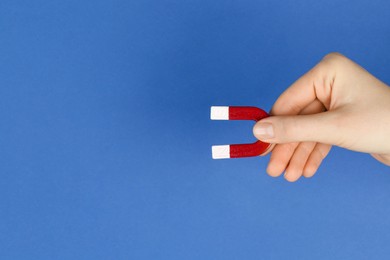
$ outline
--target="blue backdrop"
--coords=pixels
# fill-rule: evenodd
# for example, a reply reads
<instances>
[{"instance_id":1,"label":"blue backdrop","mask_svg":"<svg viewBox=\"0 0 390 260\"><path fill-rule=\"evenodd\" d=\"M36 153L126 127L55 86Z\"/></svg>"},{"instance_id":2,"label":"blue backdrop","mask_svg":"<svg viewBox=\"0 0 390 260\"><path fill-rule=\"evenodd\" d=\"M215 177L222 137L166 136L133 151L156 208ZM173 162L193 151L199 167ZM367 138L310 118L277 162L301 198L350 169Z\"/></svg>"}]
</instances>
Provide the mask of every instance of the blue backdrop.
<instances>
[{"instance_id":1,"label":"blue backdrop","mask_svg":"<svg viewBox=\"0 0 390 260\"><path fill-rule=\"evenodd\" d=\"M0 9L0 259L386 259L390 253L390 169L367 155L334 148L314 178L291 183L270 177L265 173L268 158L211 160L211 145L252 141L252 122L233 122L209 121L210 105L253 105L269 110L279 94L329 52L338 51L350 57L386 83L390 83L390 1L334 0L326 1L204 0L172 1L145 0L53 1L1 0Z\"/></svg>"}]
</instances>

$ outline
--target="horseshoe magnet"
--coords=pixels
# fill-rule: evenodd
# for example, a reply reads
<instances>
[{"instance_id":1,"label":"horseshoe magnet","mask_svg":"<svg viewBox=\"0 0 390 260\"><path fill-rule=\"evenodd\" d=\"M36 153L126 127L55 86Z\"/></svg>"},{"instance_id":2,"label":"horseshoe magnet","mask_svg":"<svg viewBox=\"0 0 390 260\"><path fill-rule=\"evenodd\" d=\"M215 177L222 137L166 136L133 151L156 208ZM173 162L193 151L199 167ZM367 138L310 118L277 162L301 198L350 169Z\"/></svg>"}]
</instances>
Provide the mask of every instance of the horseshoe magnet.
<instances>
[{"instance_id":1,"label":"horseshoe magnet","mask_svg":"<svg viewBox=\"0 0 390 260\"><path fill-rule=\"evenodd\" d=\"M258 156L266 152L271 145L271 144L259 141L249 144L241 144L219 145L212 145L212 159L238 158ZM251 120L258 121L264 118L269 116L268 113L261 109L256 107L244 106L212 106L210 116L211 120Z\"/></svg>"}]
</instances>

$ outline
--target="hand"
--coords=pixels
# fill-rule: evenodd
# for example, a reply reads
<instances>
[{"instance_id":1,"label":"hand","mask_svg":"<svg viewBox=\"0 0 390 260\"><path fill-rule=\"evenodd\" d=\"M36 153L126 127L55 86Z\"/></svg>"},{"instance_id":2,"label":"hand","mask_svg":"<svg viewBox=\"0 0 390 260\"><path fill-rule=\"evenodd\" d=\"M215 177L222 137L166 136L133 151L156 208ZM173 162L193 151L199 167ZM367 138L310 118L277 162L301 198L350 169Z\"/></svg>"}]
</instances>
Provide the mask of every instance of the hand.
<instances>
[{"instance_id":1,"label":"hand","mask_svg":"<svg viewBox=\"0 0 390 260\"><path fill-rule=\"evenodd\" d=\"M338 53L332 53L325 56L323 60L289 87L276 101L271 111L271 116L260 121L254 126L253 132L258 139L267 142L276 144L272 151L267 171L269 175L276 177L285 172L285 178L289 181L295 181L302 176L309 177L313 176L333 145L356 151L370 153L375 159L390 166L390 88L351 60Z\"/></svg>"}]
</instances>

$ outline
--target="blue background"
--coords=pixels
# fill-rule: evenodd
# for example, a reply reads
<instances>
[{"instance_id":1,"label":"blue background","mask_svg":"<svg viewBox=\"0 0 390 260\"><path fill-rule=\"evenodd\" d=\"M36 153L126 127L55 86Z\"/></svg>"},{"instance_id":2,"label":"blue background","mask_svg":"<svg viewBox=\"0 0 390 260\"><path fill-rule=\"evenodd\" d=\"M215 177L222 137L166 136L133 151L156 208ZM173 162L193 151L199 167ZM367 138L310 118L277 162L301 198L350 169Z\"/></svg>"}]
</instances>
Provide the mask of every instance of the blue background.
<instances>
[{"instance_id":1,"label":"blue background","mask_svg":"<svg viewBox=\"0 0 390 260\"><path fill-rule=\"evenodd\" d=\"M367 155L334 148L315 176L292 184L281 178L271 178L265 173L268 157L236 160L211 160L211 145L254 141L251 122L231 122L209 121L210 105L253 105L269 110L279 94L329 52L338 51L355 60L383 81L390 83L390 1L375 1L269 1L239 0L157 1L147 0L53 1L1 0L0 9L0 259L386 259L390 253L390 169Z\"/></svg>"}]
</instances>

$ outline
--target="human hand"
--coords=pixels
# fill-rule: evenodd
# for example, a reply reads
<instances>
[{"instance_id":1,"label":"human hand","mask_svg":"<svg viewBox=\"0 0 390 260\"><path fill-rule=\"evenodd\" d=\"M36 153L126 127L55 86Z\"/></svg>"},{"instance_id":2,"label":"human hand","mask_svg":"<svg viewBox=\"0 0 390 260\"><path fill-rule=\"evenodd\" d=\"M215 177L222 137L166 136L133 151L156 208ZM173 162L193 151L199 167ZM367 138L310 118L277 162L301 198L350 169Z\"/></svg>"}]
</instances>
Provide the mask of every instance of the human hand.
<instances>
[{"instance_id":1,"label":"human hand","mask_svg":"<svg viewBox=\"0 0 390 260\"><path fill-rule=\"evenodd\" d=\"M313 176L333 145L356 151L370 153L374 158L383 163L390 166L390 88L351 60L338 53L332 53L325 56L323 60L289 87L276 101L271 111L271 116L261 120L254 126L253 133L259 140L270 143L275 143L267 169L269 175L276 177L285 172L284 178L292 182L298 180L301 176L308 177Z\"/></svg>"}]
</instances>

